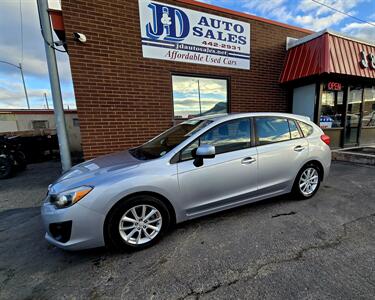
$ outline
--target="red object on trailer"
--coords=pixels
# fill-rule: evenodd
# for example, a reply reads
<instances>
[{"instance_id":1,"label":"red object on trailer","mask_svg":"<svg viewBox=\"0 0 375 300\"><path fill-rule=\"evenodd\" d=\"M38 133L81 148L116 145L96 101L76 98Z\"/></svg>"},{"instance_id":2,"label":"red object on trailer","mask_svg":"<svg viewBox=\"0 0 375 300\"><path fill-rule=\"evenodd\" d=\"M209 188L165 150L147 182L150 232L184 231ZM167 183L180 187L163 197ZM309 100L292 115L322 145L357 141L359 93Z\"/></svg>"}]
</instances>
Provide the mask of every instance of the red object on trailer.
<instances>
[{"instance_id":1,"label":"red object on trailer","mask_svg":"<svg viewBox=\"0 0 375 300\"><path fill-rule=\"evenodd\" d=\"M361 41L352 39L328 31L324 31L301 39L299 43L297 40L297 45L289 49L287 55L283 71L280 77L280 82L284 83L306 77L323 74L323 73L348 75L371 78L375 78L375 70L374 66L375 62L375 45Z\"/></svg>"}]
</instances>

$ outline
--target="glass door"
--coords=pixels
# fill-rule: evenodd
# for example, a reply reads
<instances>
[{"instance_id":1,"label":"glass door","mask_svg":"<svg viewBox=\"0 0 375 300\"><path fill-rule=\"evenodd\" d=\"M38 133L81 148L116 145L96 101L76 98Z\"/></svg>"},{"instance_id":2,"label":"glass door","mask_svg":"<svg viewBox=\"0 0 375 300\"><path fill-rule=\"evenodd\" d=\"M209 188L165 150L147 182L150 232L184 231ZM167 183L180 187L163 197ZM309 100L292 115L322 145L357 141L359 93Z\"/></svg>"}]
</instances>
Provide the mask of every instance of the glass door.
<instances>
[{"instance_id":1,"label":"glass door","mask_svg":"<svg viewBox=\"0 0 375 300\"><path fill-rule=\"evenodd\" d=\"M373 86L366 86L364 89L363 105L363 109L362 126L360 135L360 143L364 145L369 145L375 143L375 85Z\"/></svg>"},{"instance_id":2,"label":"glass door","mask_svg":"<svg viewBox=\"0 0 375 300\"><path fill-rule=\"evenodd\" d=\"M324 84L322 94L319 123L324 132L331 138L331 148L337 148L341 147L342 134L344 127L344 117L345 113L344 96L343 86L340 84L335 86L334 91L332 88L332 83L327 83L329 84Z\"/></svg>"},{"instance_id":3,"label":"glass door","mask_svg":"<svg viewBox=\"0 0 375 300\"><path fill-rule=\"evenodd\" d=\"M360 125L361 115L362 102L363 92L363 88L356 86L350 86L349 89L348 96L346 118L345 131L344 146L353 146L358 144L359 129Z\"/></svg>"}]
</instances>

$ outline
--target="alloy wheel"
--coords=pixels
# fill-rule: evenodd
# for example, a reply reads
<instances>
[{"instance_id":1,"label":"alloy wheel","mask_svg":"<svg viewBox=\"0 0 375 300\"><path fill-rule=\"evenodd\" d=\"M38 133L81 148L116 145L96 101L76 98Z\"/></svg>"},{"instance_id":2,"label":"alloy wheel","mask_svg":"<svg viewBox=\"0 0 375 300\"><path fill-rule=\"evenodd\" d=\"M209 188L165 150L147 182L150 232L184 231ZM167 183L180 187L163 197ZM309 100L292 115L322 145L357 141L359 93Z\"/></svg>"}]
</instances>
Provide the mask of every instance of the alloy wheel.
<instances>
[{"instance_id":1,"label":"alloy wheel","mask_svg":"<svg viewBox=\"0 0 375 300\"><path fill-rule=\"evenodd\" d=\"M319 181L319 175L316 169L311 167L304 170L304 171L301 175L299 181L299 188L301 192L304 196L309 196L314 193L318 185Z\"/></svg>"},{"instance_id":2,"label":"alloy wheel","mask_svg":"<svg viewBox=\"0 0 375 300\"><path fill-rule=\"evenodd\" d=\"M119 227L119 231L120 235L125 242L132 245L139 245L147 243L154 239L160 231L162 226L162 216L158 209L150 205L137 205L127 210L120 220Z\"/></svg>"}]
</instances>

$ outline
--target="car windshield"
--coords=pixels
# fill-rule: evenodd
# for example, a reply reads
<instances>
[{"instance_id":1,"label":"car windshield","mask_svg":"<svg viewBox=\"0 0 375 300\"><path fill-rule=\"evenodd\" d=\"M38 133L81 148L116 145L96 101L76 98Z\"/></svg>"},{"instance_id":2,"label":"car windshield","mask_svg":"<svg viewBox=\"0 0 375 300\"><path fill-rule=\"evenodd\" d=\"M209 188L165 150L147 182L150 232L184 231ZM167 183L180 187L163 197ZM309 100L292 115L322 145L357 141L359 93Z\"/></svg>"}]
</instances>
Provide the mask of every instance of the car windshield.
<instances>
[{"instance_id":1,"label":"car windshield","mask_svg":"<svg viewBox=\"0 0 375 300\"><path fill-rule=\"evenodd\" d=\"M136 148L130 149L129 152L136 158L142 160L146 160L155 159L163 156L189 137L212 122L211 120L190 120L182 123L167 130L158 136L149 141L142 145Z\"/></svg>"}]
</instances>

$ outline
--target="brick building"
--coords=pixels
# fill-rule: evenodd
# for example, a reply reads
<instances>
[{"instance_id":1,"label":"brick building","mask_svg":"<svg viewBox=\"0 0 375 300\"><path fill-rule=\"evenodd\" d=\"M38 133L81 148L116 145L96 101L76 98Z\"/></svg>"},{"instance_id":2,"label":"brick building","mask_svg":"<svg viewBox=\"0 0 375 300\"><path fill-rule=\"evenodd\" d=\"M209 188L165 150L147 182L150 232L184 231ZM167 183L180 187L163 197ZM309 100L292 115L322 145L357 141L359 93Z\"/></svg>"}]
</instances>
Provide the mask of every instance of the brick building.
<instances>
[{"instance_id":1,"label":"brick building","mask_svg":"<svg viewBox=\"0 0 375 300\"><path fill-rule=\"evenodd\" d=\"M196 115L214 112L292 111L293 88L280 85L280 79L287 54L287 41L295 41L313 33L308 30L190 0L162 0L158 2L148 0L106 1L62 0L62 11L81 129L82 143L85 158L89 158L140 144L183 119ZM73 39L73 32L83 33L87 38L87 42L81 43ZM300 82L298 77L292 82ZM197 40L203 44L197 45Z\"/></svg>"}]
</instances>

